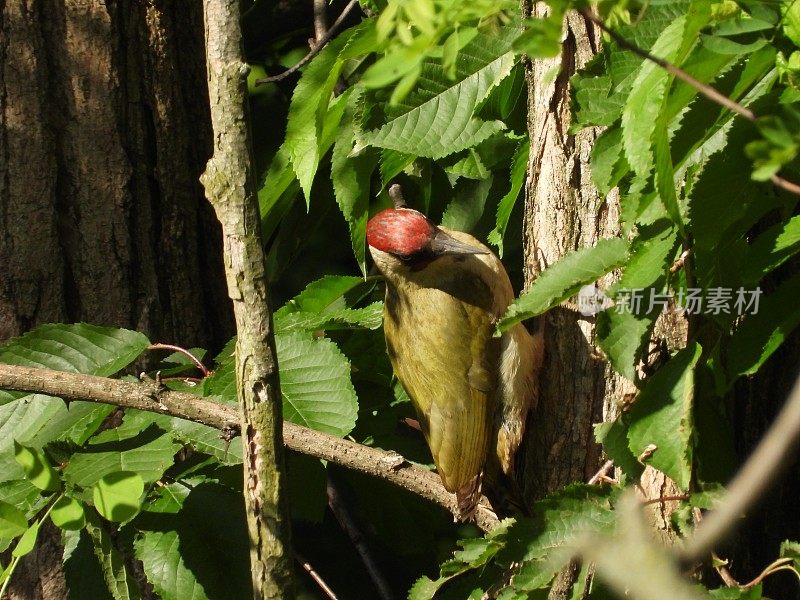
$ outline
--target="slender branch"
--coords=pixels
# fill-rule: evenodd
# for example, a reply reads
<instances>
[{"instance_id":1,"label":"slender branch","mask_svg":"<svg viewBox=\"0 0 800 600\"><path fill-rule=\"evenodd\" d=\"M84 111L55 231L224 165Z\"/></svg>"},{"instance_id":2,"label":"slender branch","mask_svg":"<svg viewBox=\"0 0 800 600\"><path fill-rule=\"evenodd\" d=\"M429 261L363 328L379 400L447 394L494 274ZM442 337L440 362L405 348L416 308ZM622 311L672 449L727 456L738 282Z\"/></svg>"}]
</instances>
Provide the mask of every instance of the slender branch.
<instances>
[{"instance_id":1,"label":"slender branch","mask_svg":"<svg viewBox=\"0 0 800 600\"><path fill-rule=\"evenodd\" d=\"M749 589L759 584L767 577L777 572L784 570L789 570L795 573L800 578L800 573L791 565L795 559L788 557L778 559L769 565L755 578L751 581L745 584L738 586L742 589Z\"/></svg>"},{"instance_id":2,"label":"slender branch","mask_svg":"<svg viewBox=\"0 0 800 600\"><path fill-rule=\"evenodd\" d=\"M291 550L291 527L285 484L284 448L282 444L282 404L264 250L261 235L255 166L253 158L246 79L248 68L244 61L239 0L204 0L205 49L211 122L214 136L213 152L200 179L222 228L224 266L229 297L232 302L237 334L235 361L236 386L243 444L243 496L250 543L250 560L254 600L290 599L294 597L294 567Z\"/></svg>"},{"instance_id":3,"label":"slender branch","mask_svg":"<svg viewBox=\"0 0 800 600\"><path fill-rule=\"evenodd\" d=\"M171 350L182 354L188 357L203 374L205 376L209 376L209 370L199 359L186 349L176 345L157 343L148 345L148 350Z\"/></svg>"},{"instance_id":4,"label":"slender branch","mask_svg":"<svg viewBox=\"0 0 800 600\"><path fill-rule=\"evenodd\" d=\"M314 47L318 46L322 43L322 40L327 32L327 0L314 0L313 5L313 12L315 36Z\"/></svg>"},{"instance_id":5,"label":"slender branch","mask_svg":"<svg viewBox=\"0 0 800 600\"><path fill-rule=\"evenodd\" d=\"M654 55L626 39L616 31L607 26L605 22L588 8L583 8L578 11L584 18L593 23L612 38L619 46L633 52L643 58L655 63L678 79L695 89L701 94L713 102L743 117L749 121L755 122L758 116L751 110L721 93L713 87L700 81L670 62ZM772 175L771 180L773 184L793 194L800 195L800 185L797 184L777 175Z\"/></svg>"},{"instance_id":6,"label":"slender branch","mask_svg":"<svg viewBox=\"0 0 800 600\"><path fill-rule=\"evenodd\" d=\"M733 530L747 509L757 501L786 466L800 436L800 378L799 378L780 413L747 461L730 484L724 501L718 509L708 514L698 526L680 551L679 556L684 563L689 564L702 560L711 553L715 546Z\"/></svg>"},{"instance_id":7,"label":"slender branch","mask_svg":"<svg viewBox=\"0 0 800 600\"><path fill-rule=\"evenodd\" d=\"M90 401L170 415L210 426L229 434L239 430L239 414L236 406L216 403L189 393L173 391L150 381L138 383L46 369L0 364L0 389L12 391L47 394L70 400ZM397 453L373 448L290 423L283 422L283 442L288 449L328 461L335 464L385 480L439 505L455 515L459 514L455 496L444 489L438 476L434 473L409 464ZM483 502L476 513L476 525L487 532L499 523L496 514Z\"/></svg>"},{"instance_id":8,"label":"slender branch","mask_svg":"<svg viewBox=\"0 0 800 600\"><path fill-rule=\"evenodd\" d=\"M593 485L601 481L603 481L609 471L613 468L614 464L612 460L607 460L600 468L588 481L588 485Z\"/></svg>"},{"instance_id":9,"label":"slender branch","mask_svg":"<svg viewBox=\"0 0 800 600\"><path fill-rule=\"evenodd\" d=\"M656 498L647 499L643 501L643 505L659 504L663 504L667 502L676 502L685 501L689 500L689 495L685 494L680 494L682 495L663 496Z\"/></svg>"},{"instance_id":10,"label":"slender branch","mask_svg":"<svg viewBox=\"0 0 800 600\"><path fill-rule=\"evenodd\" d=\"M791 193L795 194L800 195L800 185L787 180L777 175L773 175L771 178L772 183L777 186Z\"/></svg>"},{"instance_id":11,"label":"slender branch","mask_svg":"<svg viewBox=\"0 0 800 600\"><path fill-rule=\"evenodd\" d=\"M317 584L330 600L338 600L338 598L334 592L309 562L296 551L294 551L295 558L309 575Z\"/></svg>"},{"instance_id":12,"label":"slender branch","mask_svg":"<svg viewBox=\"0 0 800 600\"><path fill-rule=\"evenodd\" d=\"M343 501L333 475L329 473L327 484L328 505L342 528L351 540L357 551L378 592L378 596L383 600L390 600L394 597L391 590L367 546L364 536L354 520L348 508Z\"/></svg>"},{"instance_id":13,"label":"slender branch","mask_svg":"<svg viewBox=\"0 0 800 600\"><path fill-rule=\"evenodd\" d=\"M626 39L616 31L608 27L603 20L586 7L579 10L582 16L593 23L612 38L619 46L631 51L643 58L655 63L680 80L686 83L717 104L725 107L751 121L756 121L756 116L752 111L737 103L710 86L701 82L671 63L662 58L653 55Z\"/></svg>"},{"instance_id":14,"label":"slender branch","mask_svg":"<svg viewBox=\"0 0 800 600\"><path fill-rule=\"evenodd\" d=\"M256 86L268 83L280 81L284 79L301 68L320 52L325 45L330 41L354 7L358 5L358 0L351 0L345 7L342 12L325 34L320 37L318 36L314 46L300 61L285 71L277 75L259 79L255 81Z\"/></svg>"}]
</instances>

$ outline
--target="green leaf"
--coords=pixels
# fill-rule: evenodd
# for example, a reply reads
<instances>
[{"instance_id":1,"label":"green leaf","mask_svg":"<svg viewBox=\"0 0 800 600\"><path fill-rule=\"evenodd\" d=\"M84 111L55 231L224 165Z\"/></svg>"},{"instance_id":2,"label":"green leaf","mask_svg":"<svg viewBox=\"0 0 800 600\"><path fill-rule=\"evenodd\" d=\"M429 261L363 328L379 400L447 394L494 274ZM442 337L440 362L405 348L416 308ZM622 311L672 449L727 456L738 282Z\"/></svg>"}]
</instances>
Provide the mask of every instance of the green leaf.
<instances>
[{"instance_id":1,"label":"green leaf","mask_svg":"<svg viewBox=\"0 0 800 600\"><path fill-rule=\"evenodd\" d=\"M767 181L787 164L793 162L800 152L800 113L789 104L782 107L781 114L761 117L757 119L756 125L762 135L762 139L749 143L746 148L747 155L753 159L755 168L752 174L752 178L758 181Z\"/></svg>"},{"instance_id":2,"label":"green leaf","mask_svg":"<svg viewBox=\"0 0 800 600\"><path fill-rule=\"evenodd\" d=\"M754 284L773 270L800 251L800 216L796 216L785 223L780 223L772 227L758 236L748 249L747 256L742 275L742 282Z\"/></svg>"},{"instance_id":3,"label":"green leaf","mask_svg":"<svg viewBox=\"0 0 800 600\"><path fill-rule=\"evenodd\" d=\"M358 93L354 92L352 96L341 122L332 155L331 174L336 201L348 225L354 254L362 274L366 275L366 227L369 215L370 187L371 177L378 163L379 156L376 150L370 148L362 149L356 156L352 155L355 136L353 121L354 102L358 100Z\"/></svg>"},{"instance_id":4,"label":"green leaf","mask_svg":"<svg viewBox=\"0 0 800 600\"><path fill-rule=\"evenodd\" d=\"M694 238L696 260L695 264L698 281L703 281L705 286L723 285L714 277L730 263L729 248L732 243L746 233L759 219L762 215L774 209L779 201L778 197L762 193L759 187L750 177L750 162L744 155L743 148L753 135L752 124L738 118L729 129L724 152L717 152L708 161L689 192L689 226Z\"/></svg>"},{"instance_id":5,"label":"green leaf","mask_svg":"<svg viewBox=\"0 0 800 600\"><path fill-rule=\"evenodd\" d=\"M725 587L712 590L709 591L711 597L715 600L762 600L762 584L757 585L747 589L743 589L732 587Z\"/></svg>"},{"instance_id":6,"label":"green leaf","mask_svg":"<svg viewBox=\"0 0 800 600\"><path fill-rule=\"evenodd\" d=\"M142 511L134 522L137 532L133 547L135 558L141 561L147 578L160 598L164 600L200 600L224 598L234 600L252 598L252 594L248 555L249 543L241 491L234 491L212 481L190 481L188 486L174 484L160 490L165 510Z\"/></svg>"},{"instance_id":7,"label":"green leaf","mask_svg":"<svg viewBox=\"0 0 800 600\"><path fill-rule=\"evenodd\" d=\"M350 364L333 342L326 338L311 340L301 333L288 333L276 336L276 344L281 380L284 418L294 423L341 437L347 435L355 425L358 408L357 399L350 377Z\"/></svg>"},{"instance_id":8,"label":"green leaf","mask_svg":"<svg viewBox=\"0 0 800 600\"><path fill-rule=\"evenodd\" d=\"M361 142L415 156L441 158L477 145L505 127L501 121L483 121L473 115L491 90L509 74L514 63L513 55L509 51L514 32L508 28L498 36L480 34L458 54L456 81L448 79L439 64L431 60L424 62L419 86L403 102L389 112L388 118L383 125L360 134Z\"/></svg>"},{"instance_id":9,"label":"green leaf","mask_svg":"<svg viewBox=\"0 0 800 600\"><path fill-rule=\"evenodd\" d=\"M35 522L23 533L12 552L12 556L17 557L21 557L27 555L34 549L38 535L41 522Z\"/></svg>"},{"instance_id":10,"label":"green leaf","mask_svg":"<svg viewBox=\"0 0 800 600\"><path fill-rule=\"evenodd\" d=\"M141 497L144 491L144 481L138 473L127 471L118 471L103 476L93 487L93 499L95 507L102 516L111 521L122 522L129 520L139 511Z\"/></svg>"},{"instance_id":11,"label":"green leaf","mask_svg":"<svg viewBox=\"0 0 800 600\"><path fill-rule=\"evenodd\" d=\"M63 566L68 590L80 590L82 597L89 598L93 600L116 600L110 593L99 561L95 554L91 536L86 528L78 532L64 531L65 544L64 561Z\"/></svg>"},{"instance_id":12,"label":"green leaf","mask_svg":"<svg viewBox=\"0 0 800 600\"><path fill-rule=\"evenodd\" d=\"M500 200L498 204L496 218L496 226L488 236L488 241L497 247L499 256L503 257L503 240L513 208L522 189L526 179L530 147L530 143L527 139L518 146L513 157L510 174L511 186L509 190Z\"/></svg>"},{"instance_id":13,"label":"green leaf","mask_svg":"<svg viewBox=\"0 0 800 600\"><path fill-rule=\"evenodd\" d=\"M36 487L27 479L0 482L0 501L4 502L11 505L24 512L28 518L32 517L38 513L40 508L40 503L47 501L48 497L42 495L40 490Z\"/></svg>"},{"instance_id":14,"label":"green leaf","mask_svg":"<svg viewBox=\"0 0 800 600\"><path fill-rule=\"evenodd\" d=\"M492 186L493 178L490 173L487 179L479 180L462 180L454 191L454 197L447 206L441 220L441 225L454 230L469 232L473 230L483 215L485 206Z\"/></svg>"},{"instance_id":15,"label":"green leaf","mask_svg":"<svg viewBox=\"0 0 800 600\"><path fill-rule=\"evenodd\" d=\"M444 170L448 175L451 185L455 185L457 181L460 177L476 180L486 179L490 174L477 151L472 147L461 155L458 156L458 160L452 164L444 166Z\"/></svg>"},{"instance_id":16,"label":"green leaf","mask_svg":"<svg viewBox=\"0 0 800 600\"><path fill-rule=\"evenodd\" d=\"M365 282L362 278L345 276L326 276L311 283L297 296L289 301L274 314L276 332L286 332L294 330L310 331L358 327L373 329L379 328L382 322L382 303L376 302L362 308L354 309L349 307L362 301L374 289L374 282Z\"/></svg>"},{"instance_id":17,"label":"green leaf","mask_svg":"<svg viewBox=\"0 0 800 600\"><path fill-rule=\"evenodd\" d=\"M618 467L633 481L637 481L645 468L633 454L628 446L628 426L620 417L614 421L599 423L594 426L595 439L603 446L603 450L614 463Z\"/></svg>"},{"instance_id":18,"label":"green leaf","mask_svg":"<svg viewBox=\"0 0 800 600\"><path fill-rule=\"evenodd\" d=\"M763 299L758 297L761 293L760 287L753 290L745 290L748 294L747 301L756 293L757 305L746 312L749 312L731 337L725 353L727 368L731 382L740 376L755 373L763 364L781 345L789 335L800 323L800 313L797 309L797 299L800 295L800 275L795 275L781 284L777 289ZM752 314L753 309L757 309L757 313ZM738 297L737 290L734 299Z\"/></svg>"},{"instance_id":19,"label":"green leaf","mask_svg":"<svg viewBox=\"0 0 800 600\"><path fill-rule=\"evenodd\" d=\"M41 490L46 491L57 491L61 485L59 477L42 451L25 447L14 441L14 447L15 459L22 467L26 478L34 485Z\"/></svg>"},{"instance_id":20,"label":"green leaf","mask_svg":"<svg viewBox=\"0 0 800 600\"><path fill-rule=\"evenodd\" d=\"M343 309L322 314L302 312L295 312L289 313L274 321L276 334L286 333L292 331L311 331L361 328L372 329L379 329L382 323L383 307L383 302L376 302L366 307L357 309Z\"/></svg>"},{"instance_id":21,"label":"green leaf","mask_svg":"<svg viewBox=\"0 0 800 600\"><path fill-rule=\"evenodd\" d=\"M18 338L12 338L0 347L0 363L37 367L102 376L111 376L134 361L149 346L149 341L143 334L125 329L102 327L81 323L72 325L54 324L42 325Z\"/></svg>"},{"instance_id":22,"label":"green leaf","mask_svg":"<svg viewBox=\"0 0 800 600\"><path fill-rule=\"evenodd\" d=\"M83 504L79 501L69 496L65 495L57 499L50 512L50 518L55 525L66 530L80 530L85 526L86 522L85 510Z\"/></svg>"},{"instance_id":23,"label":"green leaf","mask_svg":"<svg viewBox=\"0 0 800 600\"><path fill-rule=\"evenodd\" d=\"M413 163L415 156L411 154L402 153L387 149L382 149L380 156L380 165L379 169L381 174L381 183L384 188L398 175L404 171L407 167Z\"/></svg>"},{"instance_id":24,"label":"green leaf","mask_svg":"<svg viewBox=\"0 0 800 600\"><path fill-rule=\"evenodd\" d=\"M425 49L423 44L416 43L410 46L393 48L367 69L361 79L361 83L367 88L382 88L402 78L410 72L415 72L425 57ZM398 97L398 101L403 99Z\"/></svg>"},{"instance_id":25,"label":"green leaf","mask_svg":"<svg viewBox=\"0 0 800 600\"><path fill-rule=\"evenodd\" d=\"M11 339L0 347L0 362L25 366L39 367L104 376L111 376L135 360L149 345L149 341L143 334L123 329L107 328L83 324L65 325L42 325L18 338ZM64 439L80 444L93 434L114 407L74 401L67 407L62 400L36 394L13 393L0 390L0 481L20 479L22 471L12 459L14 438L23 445L39 448L56 439Z\"/></svg>"},{"instance_id":26,"label":"green leaf","mask_svg":"<svg viewBox=\"0 0 800 600\"><path fill-rule=\"evenodd\" d=\"M617 286L617 307L599 313L597 319L597 334L599 344L616 371L636 382L636 368L648 342L650 334L663 305L653 302L652 310L649 304L657 298L652 295L664 292L666 279L665 275L678 241L676 232L669 222L665 219L650 226L641 227L639 236L632 246L631 257ZM640 294L642 302L637 311L633 294ZM619 291L629 292L629 297L624 297ZM632 310L622 309L626 305Z\"/></svg>"},{"instance_id":27,"label":"green leaf","mask_svg":"<svg viewBox=\"0 0 800 600\"><path fill-rule=\"evenodd\" d=\"M683 217L678 202L676 191L675 175L668 136L666 120L662 111L655 129L653 146L655 161L655 186L659 197L668 215L677 226L682 233L684 229Z\"/></svg>"},{"instance_id":28,"label":"green leaf","mask_svg":"<svg viewBox=\"0 0 800 600\"><path fill-rule=\"evenodd\" d=\"M321 156L320 149L324 118L327 113L333 90L344 62L339 54L355 30L351 29L345 31L328 43L318 55L308 64L295 88L289 110L284 146L289 155L294 172L309 203L311 195L311 188Z\"/></svg>"},{"instance_id":29,"label":"green leaf","mask_svg":"<svg viewBox=\"0 0 800 600\"><path fill-rule=\"evenodd\" d=\"M15 538L24 533L28 528L28 523L25 514L16 507L4 501L0 501L0 540L7 540Z\"/></svg>"},{"instance_id":30,"label":"green leaf","mask_svg":"<svg viewBox=\"0 0 800 600\"><path fill-rule=\"evenodd\" d=\"M792 558L794 567L796 570L800 570L800 543L790 540L786 540L781 543L779 555L781 557Z\"/></svg>"},{"instance_id":31,"label":"green leaf","mask_svg":"<svg viewBox=\"0 0 800 600\"><path fill-rule=\"evenodd\" d=\"M124 430L111 429L104 432L104 442L90 444L81 450L75 453L63 472L64 479L71 485L87 488L91 486L104 476L119 472L135 472L144 480L149 482L156 481L173 463L176 452L180 449L180 445L173 440L173 435L154 425L150 425L138 434L123 439ZM127 411L126 419L131 417L136 411ZM171 419L166 417L166 423L170 423Z\"/></svg>"},{"instance_id":32,"label":"green leaf","mask_svg":"<svg viewBox=\"0 0 800 600\"><path fill-rule=\"evenodd\" d=\"M646 462L667 475L683 490L688 489L691 477L692 455L692 414L694 398L694 369L700 357L702 349L697 343L692 343L674 356L646 381L646 385L639 395L629 413L629 448L637 458L652 444L657 448Z\"/></svg>"},{"instance_id":33,"label":"green leaf","mask_svg":"<svg viewBox=\"0 0 800 600\"><path fill-rule=\"evenodd\" d=\"M264 177L264 181L258 191L259 212L262 222L262 239L267 240L271 239L281 220L292 205L298 194L300 187L291 165L291 158L285 140L272 159ZM322 153L328 149L322 149Z\"/></svg>"},{"instance_id":34,"label":"green leaf","mask_svg":"<svg viewBox=\"0 0 800 600\"><path fill-rule=\"evenodd\" d=\"M787 37L792 40L796 46L800 47L800 5L794 1L783 2L781 7L782 15L782 23L784 32Z\"/></svg>"},{"instance_id":35,"label":"green leaf","mask_svg":"<svg viewBox=\"0 0 800 600\"><path fill-rule=\"evenodd\" d=\"M629 169L629 167L622 154L622 130L618 128L613 128L604 132L596 139L592 149L590 167L592 180L601 195L606 195L614 188Z\"/></svg>"},{"instance_id":36,"label":"green leaf","mask_svg":"<svg viewBox=\"0 0 800 600\"><path fill-rule=\"evenodd\" d=\"M534 282L528 291L520 296L511 306L498 325L499 332L505 331L518 322L543 313L576 293L582 286L592 283L605 274L623 265L627 259L628 251L628 244L621 238L599 240L595 247L579 249L568 254L546 269Z\"/></svg>"},{"instance_id":37,"label":"green leaf","mask_svg":"<svg viewBox=\"0 0 800 600\"><path fill-rule=\"evenodd\" d=\"M662 108L664 95L671 77L665 70L652 61L644 61L641 66L622 114L623 146L628 163L637 174L646 175L652 168L653 163L652 150L653 136L660 112ZM673 56L682 46L686 17L679 17L664 29L651 50L651 54L671 60Z\"/></svg>"},{"instance_id":38,"label":"green leaf","mask_svg":"<svg viewBox=\"0 0 800 600\"><path fill-rule=\"evenodd\" d=\"M364 284L364 280L358 277L328 275L308 284L302 292L290 300L275 313L279 318L291 312L298 311L302 312L319 313L335 311L349 306L347 299L347 295L360 286Z\"/></svg>"},{"instance_id":39,"label":"green leaf","mask_svg":"<svg viewBox=\"0 0 800 600\"><path fill-rule=\"evenodd\" d=\"M94 554L98 561L108 590L115 600L139 600L141 596L134 576L128 572L125 563L125 557L116 547L110 536L95 515L86 525L86 530L91 538Z\"/></svg>"}]
</instances>

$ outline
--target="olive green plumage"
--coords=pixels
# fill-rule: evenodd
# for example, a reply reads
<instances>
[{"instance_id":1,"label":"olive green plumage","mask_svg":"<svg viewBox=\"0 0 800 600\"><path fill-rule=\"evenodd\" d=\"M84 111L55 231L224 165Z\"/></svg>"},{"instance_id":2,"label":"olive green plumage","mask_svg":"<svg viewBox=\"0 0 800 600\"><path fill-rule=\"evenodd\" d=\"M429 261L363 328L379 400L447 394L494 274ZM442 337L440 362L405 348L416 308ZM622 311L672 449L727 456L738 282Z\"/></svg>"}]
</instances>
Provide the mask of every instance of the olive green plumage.
<instances>
[{"instance_id":1,"label":"olive green plumage","mask_svg":"<svg viewBox=\"0 0 800 600\"><path fill-rule=\"evenodd\" d=\"M502 264L486 247L469 234L435 227L436 235L442 235L475 250L471 253L447 253L415 261L370 246L371 253L387 284L384 317L384 328L388 353L396 375L411 399L445 488L457 495L462 518L470 518L480 497L482 477L488 461L509 475L513 469L513 458L521 439L528 410L535 400L535 374L541 359L541 347L520 324L500 337L494 337L495 325L513 299L513 290Z\"/></svg>"}]
</instances>

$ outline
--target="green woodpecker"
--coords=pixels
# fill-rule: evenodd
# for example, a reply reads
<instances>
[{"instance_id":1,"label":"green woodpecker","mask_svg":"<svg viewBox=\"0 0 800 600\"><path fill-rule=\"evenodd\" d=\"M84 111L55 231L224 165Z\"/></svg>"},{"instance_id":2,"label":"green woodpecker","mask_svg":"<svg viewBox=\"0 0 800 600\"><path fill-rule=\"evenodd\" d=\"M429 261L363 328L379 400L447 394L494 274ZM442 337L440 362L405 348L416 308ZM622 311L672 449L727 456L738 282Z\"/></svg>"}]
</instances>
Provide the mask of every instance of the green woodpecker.
<instances>
[{"instance_id":1,"label":"green woodpecker","mask_svg":"<svg viewBox=\"0 0 800 600\"><path fill-rule=\"evenodd\" d=\"M536 379L542 358L541 335L533 336L519 323L500 337L493 337L496 324L515 296L502 262L485 246L468 234L433 225L421 212L406 208L382 210L368 222L367 239L374 262L386 279L384 326L387 350L396 375L411 399L445 489L456 494L462 519L471 518L480 498L483 473L501 471L510 476L513 472L514 456L522 438L527 414L537 399Z\"/></svg>"}]
</instances>

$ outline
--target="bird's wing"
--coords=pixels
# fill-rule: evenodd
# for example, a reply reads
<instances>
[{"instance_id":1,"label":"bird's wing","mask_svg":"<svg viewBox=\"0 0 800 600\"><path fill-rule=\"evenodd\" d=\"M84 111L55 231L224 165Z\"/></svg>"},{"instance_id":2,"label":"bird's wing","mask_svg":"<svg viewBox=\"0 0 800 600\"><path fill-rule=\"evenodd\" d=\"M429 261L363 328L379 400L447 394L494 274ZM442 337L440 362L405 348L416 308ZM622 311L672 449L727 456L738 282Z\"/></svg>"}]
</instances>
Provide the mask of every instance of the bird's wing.
<instances>
[{"instance_id":1,"label":"bird's wing","mask_svg":"<svg viewBox=\"0 0 800 600\"><path fill-rule=\"evenodd\" d=\"M499 340L493 337L493 316L485 308L472 305L459 299L465 296L434 288L417 288L413 293L413 309L405 294L388 291L384 323L390 355L396 374L414 403L425 435L444 485L450 491L476 502L480 489L480 477L488 452L489 441L492 434ZM475 286L486 285L478 278L467 278L458 285ZM433 319L422 307L437 311ZM485 299L486 293L471 296Z\"/></svg>"}]
</instances>

